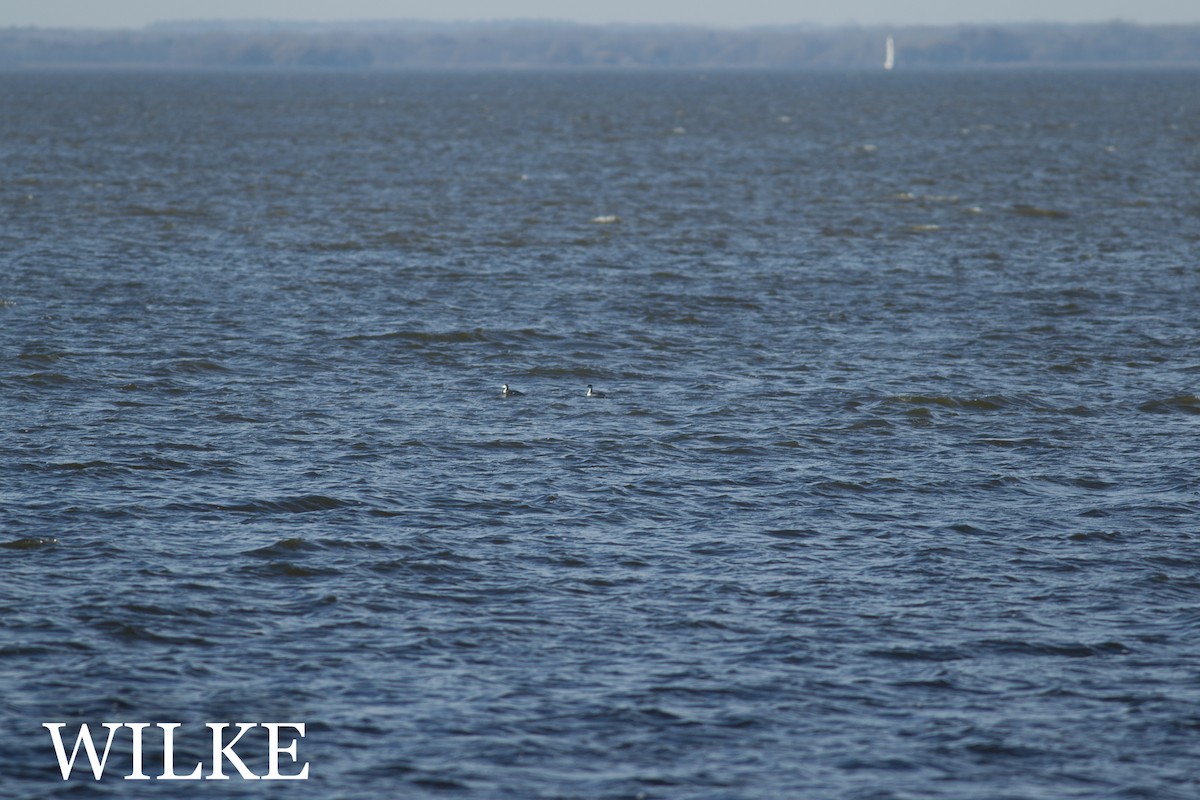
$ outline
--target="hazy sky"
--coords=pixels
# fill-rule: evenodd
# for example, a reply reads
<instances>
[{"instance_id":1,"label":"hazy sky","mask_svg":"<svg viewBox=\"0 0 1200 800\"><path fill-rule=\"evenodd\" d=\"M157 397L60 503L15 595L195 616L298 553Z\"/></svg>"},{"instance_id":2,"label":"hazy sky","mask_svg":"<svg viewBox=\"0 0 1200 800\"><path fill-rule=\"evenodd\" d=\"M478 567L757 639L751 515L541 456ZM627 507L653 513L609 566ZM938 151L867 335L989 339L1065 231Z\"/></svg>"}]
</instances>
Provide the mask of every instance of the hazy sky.
<instances>
[{"instance_id":1,"label":"hazy sky","mask_svg":"<svg viewBox=\"0 0 1200 800\"><path fill-rule=\"evenodd\" d=\"M394 19L463 20L530 18L567 20L592 23L687 23L726 27L768 24L905 24L975 22L1052 21L1076 22L1120 19L1143 23L1200 23L1200 0L875 0L637 0L0 0L0 27L16 25L109 27L140 27L152 21L186 19L275 19L308 20Z\"/></svg>"}]
</instances>

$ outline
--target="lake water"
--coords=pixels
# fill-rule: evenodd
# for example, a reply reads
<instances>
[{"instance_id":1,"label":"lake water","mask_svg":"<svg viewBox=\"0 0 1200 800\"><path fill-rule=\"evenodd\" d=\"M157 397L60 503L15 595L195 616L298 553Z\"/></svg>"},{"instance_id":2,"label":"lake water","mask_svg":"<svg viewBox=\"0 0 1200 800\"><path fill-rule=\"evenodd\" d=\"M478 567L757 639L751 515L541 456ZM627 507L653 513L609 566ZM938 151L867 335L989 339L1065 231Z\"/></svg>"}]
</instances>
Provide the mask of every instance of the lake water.
<instances>
[{"instance_id":1,"label":"lake water","mask_svg":"<svg viewBox=\"0 0 1200 800\"><path fill-rule=\"evenodd\" d=\"M255 74L33 73L0 75L0 791L6 797L488 798L1187 799L1200 795L1200 84L1195 71L820 75L771 73ZM83 759L64 783L44 723L182 722L175 761L185 771L212 752L204 722L303 721L307 782L127 782L130 744L119 738L105 779L93 781ZM161 747L147 745L146 772L162 771Z\"/></svg>"}]
</instances>

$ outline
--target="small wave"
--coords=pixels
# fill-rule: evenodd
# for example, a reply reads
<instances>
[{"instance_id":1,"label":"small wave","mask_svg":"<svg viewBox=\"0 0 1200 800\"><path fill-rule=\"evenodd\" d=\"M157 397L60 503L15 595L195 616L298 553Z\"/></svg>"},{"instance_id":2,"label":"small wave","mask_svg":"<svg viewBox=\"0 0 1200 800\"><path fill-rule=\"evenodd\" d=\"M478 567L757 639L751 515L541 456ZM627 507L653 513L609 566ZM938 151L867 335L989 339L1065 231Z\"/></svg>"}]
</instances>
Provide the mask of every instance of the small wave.
<instances>
[{"instance_id":1,"label":"small wave","mask_svg":"<svg viewBox=\"0 0 1200 800\"><path fill-rule=\"evenodd\" d=\"M893 425L885 419L879 418L868 418L870 419L861 420L848 425L846 429L854 431L859 430L877 430L885 433Z\"/></svg>"},{"instance_id":2,"label":"small wave","mask_svg":"<svg viewBox=\"0 0 1200 800\"><path fill-rule=\"evenodd\" d=\"M144 456L142 460L126 462L120 465L128 469L138 471L167 471L186 468L190 466L189 464L179 461L158 456Z\"/></svg>"},{"instance_id":3,"label":"small wave","mask_svg":"<svg viewBox=\"0 0 1200 800\"><path fill-rule=\"evenodd\" d=\"M17 377L16 380L35 387L40 387L61 386L72 383L74 379L66 374L55 372L36 372L23 376Z\"/></svg>"},{"instance_id":4,"label":"small wave","mask_svg":"<svg viewBox=\"0 0 1200 800\"><path fill-rule=\"evenodd\" d=\"M84 471L84 470L114 466L111 462L100 460L94 460L86 462L63 462L47 465L50 470L74 471Z\"/></svg>"},{"instance_id":5,"label":"small wave","mask_svg":"<svg viewBox=\"0 0 1200 800\"><path fill-rule=\"evenodd\" d=\"M828 224L821 227L820 232L822 236L833 238L852 238L861 236L865 234L854 227L844 226L837 226Z\"/></svg>"},{"instance_id":6,"label":"small wave","mask_svg":"<svg viewBox=\"0 0 1200 800\"><path fill-rule=\"evenodd\" d=\"M17 355L17 360L39 364L48 365L69 357L72 354L66 351L50 350L25 351Z\"/></svg>"},{"instance_id":7,"label":"small wave","mask_svg":"<svg viewBox=\"0 0 1200 800\"><path fill-rule=\"evenodd\" d=\"M1139 411L1151 413L1171 413L1180 412L1192 414L1200 414L1200 398L1195 395L1177 395L1165 399L1149 401L1138 406Z\"/></svg>"},{"instance_id":8,"label":"small wave","mask_svg":"<svg viewBox=\"0 0 1200 800\"><path fill-rule=\"evenodd\" d=\"M208 619L221 616L219 611L193 607L173 607L142 603L130 603L123 605L124 609L132 613L154 617L193 618Z\"/></svg>"},{"instance_id":9,"label":"small wave","mask_svg":"<svg viewBox=\"0 0 1200 800\"><path fill-rule=\"evenodd\" d=\"M531 368L522 372L523 376L531 378L539 377L584 380L584 379L599 380L605 376L593 369L585 366L573 367L556 367L542 366Z\"/></svg>"},{"instance_id":10,"label":"small wave","mask_svg":"<svg viewBox=\"0 0 1200 800\"><path fill-rule=\"evenodd\" d=\"M10 657L27 658L46 655L53 653L53 649L42 646L20 646L0 645L0 658ZM64 645L69 647L72 645L67 643Z\"/></svg>"},{"instance_id":11,"label":"small wave","mask_svg":"<svg viewBox=\"0 0 1200 800\"><path fill-rule=\"evenodd\" d=\"M388 231L372 237L372 243L377 245L407 247L408 246L426 246L431 242L431 238L428 234L418 231Z\"/></svg>"},{"instance_id":12,"label":"small wave","mask_svg":"<svg viewBox=\"0 0 1200 800\"><path fill-rule=\"evenodd\" d=\"M296 537L281 540L271 545L253 550L248 552L247 555L261 556L266 557L274 557L286 553L292 553L310 547L310 543L303 538Z\"/></svg>"},{"instance_id":13,"label":"small wave","mask_svg":"<svg viewBox=\"0 0 1200 800\"><path fill-rule=\"evenodd\" d=\"M207 646L213 643L201 637L189 636L175 636L157 633L141 626L131 624L117 620L103 620L95 624L96 628L114 638L124 642L146 642L158 644L175 644Z\"/></svg>"},{"instance_id":14,"label":"small wave","mask_svg":"<svg viewBox=\"0 0 1200 800\"><path fill-rule=\"evenodd\" d=\"M58 540L53 537L24 537L22 538L0 543L0 548L15 550L31 550L54 546L58 544Z\"/></svg>"},{"instance_id":15,"label":"small wave","mask_svg":"<svg viewBox=\"0 0 1200 800\"><path fill-rule=\"evenodd\" d=\"M679 619L666 623L665 628L670 629L674 629L687 630L692 629L733 630L732 627L716 619L699 617L699 618Z\"/></svg>"},{"instance_id":16,"label":"small wave","mask_svg":"<svg viewBox=\"0 0 1200 800\"><path fill-rule=\"evenodd\" d=\"M1079 532L1072 534L1068 537L1071 541L1079 542L1098 541L1116 541L1121 538L1121 533L1117 531L1092 531L1090 532Z\"/></svg>"},{"instance_id":17,"label":"small wave","mask_svg":"<svg viewBox=\"0 0 1200 800\"><path fill-rule=\"evenodd\" d=\"M532 445L526 441L511 439L498 439L487 442L479 443L477 446L483 449L495 450L529 449Z\"/></svg>"},{"instance_id":18,"label":"small wave","mask_svg":"<svg viewBox=\"0 0 1200 800\"><path fill-rule=\"evenodd\" d=\"M364 249L364 244L356 240L334 241L333 242L319 241L309 242L304 248L310 252L352 252L359 251Z\"/></svg>"},{"instance_id":19,"label":"small wave","mask_svg":"<svg viewBox=\"0 0 1200 800\"><path fill-rule=\"evenodd\" d=\"M333 549L356 549L379 550L387 549L385 544L372 541L362 541L339 539L324 539L312 540L301 537L291 537L257 549L247 551L245 555L269 558L273 558L303 552L318 552Z\"/></svg>"},{"instance_id":20,"label":"small wave","mask_svg":"<svg viewBox=\"0 0 1200 800\"><path fill-rule=\"evenodd\" d=\"M889 405L936 407L974 411L993 411L1000 410L1011 404L1010 400L1004 396L996 395L974 398L963 398L945 395L896 395L883 399L882 404Z\"/></svg>"},{"instance_id":21,"label":"small wave","mask_svg":"<svg viewBox=\"0 0 1200 800\"><path fill-rule=\"evenodd\" d=\"M371 571L383 574L389 574L395 572L421 573L427 575L453 575L462 573L461 568L456 565L438 561L422 561L405 558L382 561L373 561L368 567Z\"/></svg>"},{"instance_id":22,"label":"small wave","mask_svg":"<svg viewBox=\"0 0 1200 800\"><path fill-rule=\"evenodd\" d=\"M400 340L424 344L463 343L484 342L489 340L489 336L481 327L469 330L435 332L411 330L400 330L377 334L360 334L342 337L341 341L355 342L362 341L379 341Z\"/></svg>"},{"instance_id":23,"label":"small wave","mask_svg":"<svg viewBox=\"0 0 1200 800\"><path fill-rule=\"evenodd\" d=\"M1034 437L1012 439L1006 438L983 438L976 440L980 443L1003 448L1034 447L1042 447L1049 446L1049 443L1041 439Z\"/></svg>"},{"instance_id":24,"label":"small wave","mask_svg":"<svg viewBox=\"0 0 1200 800\"><path fill-rule=\"evenodd\" d=\"M1064 219L1070 216L1068 213L1060 210L1045 208L1024 204L1014 204L1011 209L1014 214L1021 216L1037 218L1058 219Z\"/></svg>"},{"instance_id":25,"label":"small wave","mask_svg":"<svg viewBox=\"0 0 1200 800\"><path fill-rule=\"evenodd\" d=\"M1068 487L1074 489L1082 489L1090 491L1107 491L1119 488L1121 484L1092 477L1066 477L1041 475L1039 479L1051 484Z\"/></svg>"},{"instance_id":26,"label":"small wave","mask_svg":"<svg viewBox=\"0 0 1200 800\"><path fill-rule=\"evenodd\" d=\"M411 783L423 790L431 791L441 793L450 793L459 794L469 792L471 788L469 784L439 776L432 777L420 777L412 779Z\"/></svg>"},{"instance_id":27,"label":"small wave","mask_svg":"<svg viewBox=\"0 0 1200 800\"><path fill-rule=\"evenodd\" d=\"M822 494L842 494L848 492L860 493L872 491L872 487L866 484L848 481L835 480L831 481L825 481L817 484L815 488Z\"/></svg>"},{"instance_id":28,"label":"small wave","mask_svg":"<svg viewBox=\"0 0 1200 800\"><path fill-rule=\"evenodd\" d=\"M701 303L706 306L722 308L731 308L758 311L762 310L762 306L758 303L746 297L741 297L729 295L708 295L699 299Z\"/></svg>"},{"instance_id":29,"label":"small wave","mask_svg":"<svg viewBox=\"0 0 1200 800\"><path fill-rule=\"evenodd\" d=\"M782 528L778 529L771 529L766 531L766 535L783 539L793 539L814 537L819 535L816 531L809 529Z\"/></svg>"},{"instance_id":30,"label":"small wave","mask_svg":"<svg viewBox=\"0 0 1200 800\"><path fill-rule=\"evenodd\" d=\"M158 442L153 445L155 449L164 450L175 450L205 452L213 452L216 448L210 444L200 444L184 442Z\"/></svg>"},{"instance_id":31,"label":"small wave","mask_svg":"<svg viewBox=\"0 0 1200 800\"><path fill-rule=\"evenodd\" d=\"M25 465L24 469L31 471L70 472L84 472L101 475L113 475L127 473L134 468L130 465L102 460L91 460L84 462L60 462L44 464L35 464Z\"/></svg>"},{"instance_id":32,"label":"small wave","mask_svg":"<svg viewBox=\"0 0 1200 800\"><path fill-rule=\"evenodd\" d=\"M196 359L183 359L175 363L175 368L180 372L187 374L201 374L213 372L225 372L229 370L219 363L203 358Z\"/></svg>"},{"instance_id":33,"label":"small wave","mask_svg":"<svg viewBox=\"0 0 1200 800\"><path fill-rule=\"evenodd\" d=\"M405 329L374 334L358 334L342 337L340 341L350 342L399 340L422 344L462 344L488 342L510 343L549 341L559 341L562 337L531 328L515 329L493 329L489 330L477 327L469 330L425 331Z\"/></svg>"},{"instance_id":34,"label":"small wave","mask_svg":"<svg viewBox=\"0 0 1200 800\"><path fill-rule=\"evenodd\" d=\"M976 757L1009 759L1026 758L1034 759L1044 757L1044 750L1039 748L1026 746L999 741L985 741L983 742L972 742L965 745L963 749Z\"/></svg>"},{"instance_id":35,"label":"small wave","mask_svg":"<svg viewBox=\"0 0 1200 800\"><path fill-rule=\"evenodd\" d=\"M969 657L967 653L956 648L948 647L931 647L927 648L915 647L895 647L884 650L873 650L869 652L871 656L901 661L925 661L940 662L965 659Z\"/></svg>"},{"instance_id":36,"label":"small wave","mask_svg":"<svg viewBox=\"0 0 1200 800\"><path fill-rule=\"evenodd\" d=\"M294 514L333 510L361 505L354 501L348 501L322 495L304 495L295 497L286 497L274 500L257 500L239 504L213 506L217 510L243 513Z\"/></svg>"},{"instance_id":37,"label":"small wave","mask_svg":"<svg viewBox=\"0 0 1200 800\"><path fill-rule=\"evenodd\" d=\"M132 204L125 209L126 214L133 217L155 217L178 218L202 218L208 214L202 210L174 207L155 208L137 204Z\"/></svg>"},{"instance_id":38,"label":"small wave","mask_svg":"<svg viewBox=\"0 0 1200 800\"><path fill-rule=\"evenodd\" d=\"M249 574L264 577L298 577L302 578L335 576L341 574L339 570L328 567L309 567L285 561L273 561L266 564L246 567L240 570L243 574Z\"/></svg>"},{"instance_id":39,"label":"small wave","mask_svg":"<svg viewBox=\"0 0 1200 800\"><path fill-rule=\"evenodd\" d=\"M1020 640L986 640L980 644L990 654L1006 654L1082 658L1111 655L1127 655L1134 652L1121 643L1113 641L1091 644L1074 642L1064 643L1031 642Z\"/></svg>"},{"instance_id":40,"label":"small wave","mask_svg":"<svg viewBox=\"0 0 1200 800\"><path fill-rule=\"evenodd\" d=\"M245 416L240 414L228 412L224 412L214 415L213 420L224 423L261 423L261 419Z\"/></svg>"}]
</instances>

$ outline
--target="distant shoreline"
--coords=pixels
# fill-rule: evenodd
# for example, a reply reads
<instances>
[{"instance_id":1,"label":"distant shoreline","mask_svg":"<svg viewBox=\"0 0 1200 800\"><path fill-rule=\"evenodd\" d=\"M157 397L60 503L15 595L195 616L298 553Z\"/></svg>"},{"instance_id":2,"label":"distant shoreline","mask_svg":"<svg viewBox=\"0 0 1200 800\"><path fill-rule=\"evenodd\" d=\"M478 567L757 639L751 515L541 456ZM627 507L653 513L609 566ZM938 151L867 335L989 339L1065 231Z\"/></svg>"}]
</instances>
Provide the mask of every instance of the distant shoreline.
<instances>
[{"instance_id":1,"label":"distant shoreline","mask_svg":"<svg viewBox=\"0 0 1200 800\"><path fill-rule=\"evenodd\" d=\"M886 36L896 38L896 70L1052 67L1192 67L1200 65L1200 25L1144 26L1128 23L925 26L917 27L795 27L727 29L680 26L591 25L545 22L444 23L286 23L256 21L159 23L140 29L0 28L0 70L83 69L383 70L682 69L733 70L778 69L835 70L882 68Z\"/></svg>"}]
</instances>

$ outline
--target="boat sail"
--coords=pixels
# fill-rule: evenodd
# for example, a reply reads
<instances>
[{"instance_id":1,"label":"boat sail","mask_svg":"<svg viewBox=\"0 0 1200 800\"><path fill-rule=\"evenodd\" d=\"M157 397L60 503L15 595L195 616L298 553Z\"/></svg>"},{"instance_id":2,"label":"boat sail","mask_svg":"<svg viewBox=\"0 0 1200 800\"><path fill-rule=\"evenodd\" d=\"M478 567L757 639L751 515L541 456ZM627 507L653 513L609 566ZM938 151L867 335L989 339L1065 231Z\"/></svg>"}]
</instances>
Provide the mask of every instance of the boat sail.
<instances>
[{"instance_id":1,"label":"boat sail","mask_svg":"<svg viewBox=\"0 0 1200 800\"><path fill-rule=\"evenodd\" d=\"M895 64L895 51L894 38L890 35L886 38L885 49L885 58L883 66L885 70L889 71L893 69Z\"/></svg>"}]
</instances>

